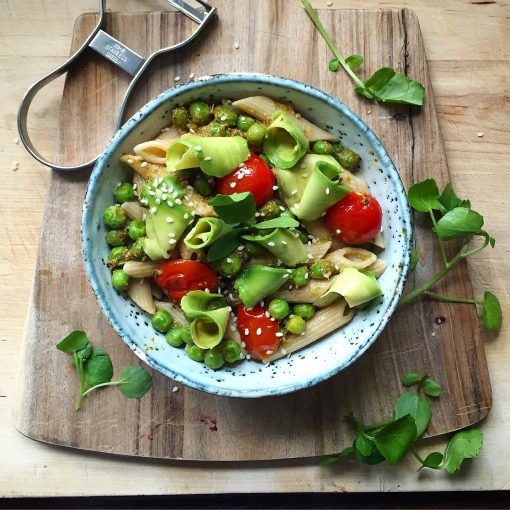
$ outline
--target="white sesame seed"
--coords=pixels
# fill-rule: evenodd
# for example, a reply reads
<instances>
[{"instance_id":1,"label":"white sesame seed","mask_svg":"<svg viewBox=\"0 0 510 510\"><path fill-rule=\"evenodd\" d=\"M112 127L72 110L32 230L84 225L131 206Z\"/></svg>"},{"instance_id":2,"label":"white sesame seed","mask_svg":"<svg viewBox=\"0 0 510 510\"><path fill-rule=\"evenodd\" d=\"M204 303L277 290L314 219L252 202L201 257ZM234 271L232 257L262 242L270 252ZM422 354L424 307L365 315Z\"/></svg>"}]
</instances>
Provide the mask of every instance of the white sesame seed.
<instances>
[{"instance_id":1,"label":"white sesame seed","mask_svg":"<svg viewBox=\"0 0 510 510\"><path fill-rule=\"evenodd\" d=\"M141 167L144 168L148 166L148 163L145 161L144 160L141 164Z\"/></svg>"},{"instance_id":2,"label":"white sesame seed","mask_svg":"<svg viewBox=\"0 0 510 510\"><path fill-rule=\"evenodd\" d=\"M307 178L308 176L308 174L307 173L303 173L302 176L303 178Z\"/></svg>"},{"instance_id":3,"label":"white sesame seed","mask_svg":"<svg viewBox=\"0 0 510 510\"><path fill-rule=\"evenodd\" d=\"M172 245L176 243L176 240L171 238L170 240L169 238L169 244L173 244Z\"/></svg>"},{"instance_id":4,"label":"white sesame seed","mask_svg":"<svg viewBox=\"0 0 510 510\"><path fill-rule=\"evenodd\" d=\"M148 194L152 196L155 196L155 191L151 190L147 192L149 193Z\"/></svg>"},{"instance_id":5,"label":"white sesame seed","mask_svg":"<svg viewBox=\"0 0 510 510\"><path fill-rule=\"evenodd\" d=\"M223 121L227 120L227 116L225 115L221 115L220 120Z\"/></svg>"},{"instance_id":6,"label":"white sesame seed","mask_svg":"<svg viewBox=\"0 0 510 510\"><path fill-rule=\"evenodd\" d=\"M338 234L342 233L341 232L341 230L340 229L336 229L335 233Z\"/></svg>"},{"instance_id":7,"label":"white sesame seed","mask_svg":"<svg viewBox=\"0 0 510 510\"><path fill-rule=\"evenodd\" d=\"M329 195L330 194L330 190L328 186L325 191L326 195Z\"/></svg>"},{"instance_id":8,"label":"white sesame seed","mask_svg":"<svg viewBox=\"0 0 510 510\"><path fill-rule=\"evenodd\" d=\"M193 187L191 185L186 185L186 189L191 190L189 191L193 190Z\"/></svg>"},{"instance_id":9,"label":"white sesame seed","mask_svg":"<svg viewBox=\"0 0 510 510\"><path fill-rule=\"evenodd\" d=\"M244 250L245 246L244 245L240 245L238 248L238 251L240 251Z\"/></svg>"},{"instance_id":10,"label":"white sesame seed","mask_svg":"<svg viewBox=\"0 0 510 510\"><path fill-rule=\"evenodd\" d=\"M237 179L240 180L241 180L244 178L245 174L242 172L241 172L237 175Z\"/></svg>"},{"instance_id":11,"label":"white sesame seed","mask_svg":"<svg viewBox=\"0 0 510 510\"><path fill-rule=\"evenodd\" d=\"M145 213L142 215L142 219L145 221L147 218L147 214Z\"/></svg>"},{"instance_id":12,"label":"white sesame seed","mask_svg":"<svg viewBox=\"0 0 510 510\"><path fill-rule=\"evenodd\" d=\"M239 44L238 42L234 42L234 47L235 49L239 49Z\"/></svg>"},{"instance_id":13,"label":"white sesame seed","mask_svg":"<svg viewBox=\"0 0 510 510\"><path fill-rule=\"evenodd\" d=\"M261 300L260 304L263 308L264 306L264 300Z\"/></svg>"},{"instance_id":14,"label":"white sesame seed","mask_svg":"<svg viewBox=\"0 0 510 510\"><path fill-rule=\"evenodd\" d=\"M210 289L206 288L205 287L204 292L209 293L210 293Z\"/></svg>"},{"instance_id":15,"label":"white sesame seed","mask_svg":"<svg viewBox=\"0 0 510 510\"><path fill-rule=\"evenodd\" d=\"M484 134L483 132L479 132L478 131L477 136L481 138L482 136L483 138Z\"/></svg>"},{"instance_id":16,"label":"white sesame seed","mask_svg":"<svg viewBox=\"0 0 510 510\"><path fill-rule=\"evenodd\" d=\"M252 359L251 358L251 357L248 353L246 356L247 361L248 360Z\"/></svg>"},{"instance_id":17,"label":"white sesame seed","mask_svg":"<svg viewBox=\"0 0 510 510\"><path fill-rule=\"evenodd\" d=\"M180 198L178 198L174 201L179 205L182 205L183 202L182 201Z\"/></svg>"},{"instance_id":18,"label":"white sesame seed","mask_svg":"<svg viewBox=\"0 0 510 510\"><path fill-rule=\"evenodd\" d=\"M283 333L279 332L278 331L275 335L275 336L280 337L284 336L283 335Z\"/></svg>"},{"instance_id":19,"label":"white sesame seed","mask_svg":"<svg viewBox=\"0 0 510 510\"><path fill-rule=\"evenodd\" d=\"M186 212L183 216L183 217L185 220L189 219L189 214L187 213Z\"/></svg>"},{"instance_id":20,"label":"white sesame seed","mask_svg":"<svg viewBox=\"0 0 510 510\"><path fill-rule=\"evenodd\" d=\"M324 217L326 215L326 211L324 211L321 215L321 217Z\"/></svg>"},{"instance_id":21,"label":"white sesame seed","mask_svg":"<svg viewBox=\"0 0 510 510\"><path fill-rule=\"evenodd\" d=\"M165 201L166 201L168 197L167 194L163 194L161 197L162 200Z\"/></svg>"},{"instance_id":22,"label":"white sesame seed","mask_svg":"<svg viewBox=\"0 0 510 510\"><path fill-rule=\"evenodd\" d=\"M232 260L229 256L226 260L227 263L232 263Z\"/></svg>"},{"instance_id":23,"label":"white sesame seed","mask_svg":"<svg viewBox=\"0 0 510 510\"><path fill-rule=\"evenodd\" d=\"M156 213L157 209L156 207L152 207L150 210L150 211L152 214Z\"/></svg>"},{"instance_id":24,"label":"white sesame seed","mask_svg":"<svg viewBox=\"0 0 510 510\"><path fill-rule=\"evenodd\" d=\"M192 79L196 76L195 75L194 73L190 73L189 78Z\"/></svg>"},{"instance_id":25,"label":"white sesame seed","mask_svg":"<svg viewBox=\"0 0 510 510\"><path fill-rule=\"evenodd\" d=\"M275 246L275 242L271 241L267 243L269 247L270 246L273 247Z\"/></svg>"},{"instance_id":26,"label":"white sesame seed","mask_svg":"<svg viewBox=\"0 0 510 510\"><path fill-rule=\"evenodd\" d=\"M281 243L283 245L287 245L288 243L286 241L282 240Z\"/></svg>"},{"instance_id":27,"label":"white sesame seed","mask_svg":"<svg viewBox=\"0 0 510 510\"><path fill-rule=\"evenodd\" d=\"M312 260L313 259L313 255L312 254L308 254L308 259Z\"/></svg>"},{"instance_id":28,"label":"white sesame seed","mask_svg":"<svg viewBox=\"0 0 510 510\"><path fill-rule=\"evenodd\" d=\"M279 189L280 188L276 185L271 188L275 191Z\"/></svg>"},{"instance_id":29,"label":"white sesame seed","mask_svg":"<svg viewBox=\"0 0 510 510\"><path fill-rule=\"evenodd\" d=\"M132 164L133 162L133 160L132 159L128 159L127 162L128 164Z\"/></svg>"},{"instance_id":30,"label":"white sesame seed","mask_svg":"<svg viewBox=\"0 0 510 510\"><path fill-rule=\"evenodd\" d=\"M246 343L244 342L245 341L241 342L241 347L244 348L246 347ZM247 336L249 333L250 332L246 333L246 331L248 331L246 328L245 333Z\"/></svg>"},{"instance_id":31,"label":"white sesame seed","mask_svg":"<svg viewBox=\"0 0 510 510\"><path fill-rule=\"evenodd\" d=\"M273 354L273 351L272 350L268 350L267 349L266 354L269 355Z\"/></svg>"},{"instance_id":32,"label":"white sesame seed","mask_svg":"<svg viewBox=\"0 0 510 510\"><path fill-rule=\"evenodd\" d=\"M236 329L235 325L231 324L230 326L230 330L233 331L237 330Z\"/></svg>"},{"instance_id":33,"label":"white sesame seed","mask_svg":"<svg viewBox=\"0 0 510 510\"><path fill-rule=\"evenodd\" d=\"M202 147L198 145L193 148L197 151L201 151L202 149Z\"/></svg>"},{"instance_id":34,"label":"white sesame seed","mask_svg":"<svg viewBox=\"0 0 510 510\"><path fill-rule=\"evenodd\" d=\"M270 321L274 322L275 320L276 319L272 317L271 316Z\"/></svg>"},{"instance_id":35,"label":"white sesame seed","mask_svg":"<svg viewBox=\"0 0 510 510\"><path fill-rule=\"evenodd\" d=\"M179 388L176 386L174 386L172 390L173 393L175 393L179 391Z\"/></svg>"},{"instance_id":36,"label":"white sesame seed","mask_svg":"<svg viewBox=\"0 0 510 510\"><path fill-rule=\"evenodd\" d=\"M285 207L281 206L279 206L279 208L281 211L285 211Z\"/></svg>"},{"instance_id":37,"label":"white sesame seed","mask_svg":"<svg viewBox=\"0 0 510 510\"><path fill-rule=\"evenodd\" d=\"M289 274L285 274L281 276L283 277L281 278L285 279L289 278L290 275Z\"/></svg>"},{"instance_id":38,"label":"white sesame seed","mask_svg":"<svg viewBox=\"0 0 510 510\"><path fill-rule=\"evenodd\" d=\"M305 168L305 164L301 164L300 167L300 168L304 169Z\"/></svg>"},{"instance_id":39,"label":"white sesame seed","mask_svg":"<svg viewBox=\"0 0 510 510\"><path fill-rule=\"evenodd\" d=\"M247 328L244 329L244 334L247 335L249 335L249 329Z\"/></svg>"},{"instance_id":40,"label":"white sesame seed","mask_svg":"<svg viewBox=\"0 0 510 510\"><path fill-rule=\"evenodd\" d=\"M175 82L179 82L181 79L181 77L180 76L176 76L174 79Z\"/></svg>"},{"instance_id":41,"label":"white sesame seed","mask_svg":"<svg viewBox=\"0 0 510 510\"><path fill-rule=\"evenodd\" d=\"M282 347L281 352L283 355L287 354L287 351L283 348Z\"/></svg>"},{"instance_id":42,"label":"white sesame seed","mask_svg":"<svg viewBox=\"0 0 510 510\"><path fill-rule=\"evenodd\" d=\"M237 184L235 183L237 182L232 182L231 184L230 182L230 187L233 188L235 188Z\"/></svg>"},{"instance_id":43,"label":"white sesame seed","mask_svg":"<svg viewBox=\"0 0 510 510\"><path fill-rule=\"evenodd\" d=\"M293 195L297 194L297 190L293 190L290 194L290 196L295 196Z\"/></svg>"},{"instance_id":44,"label":"white sesame seed","mask_svg":"<svg viewBox=\"0 0 510 510\"><path fill-rule=\"evenodd\" d=\"M212 159L212 157L210 156L208 156L204 158L204 161L211 161Z\"/></svg>"},{"instance_id":45,"label":"white sesame seed","mask_svg":"<svg viewBox=\"0 0 510 510\"><path fill-rule=\"evenodd\" d=\"M333 1L329 1L325 4L329 7L331 7L333 5Z\"/></svg>"},{"instance_id":46,"label":"white sesame seed","mask_svg":"<svg viewBox=\"0 0 510 510\"><path fill-rule=\"evenodd\" d=\"M161 204L161 200L159 197L155 199L156 204L159 205Z\"/></svg>"},{"instance_id":47,"label":"white sesame seed","mask_svg":"<svg viewBox=\"0 0 510 510\"><path fill-rule=\"evenodd\" d=\"M167 201L167 205L171 208L174 206L173 202L169 201Z\"/></svg>"},{"instance_id":48,"label":"white sesame seed","mask_svg":"<svg viewBox=\"0 0 510 510\"><path fill-rule=\"evenodd\" d=\"M256 333L257 336L260 336L262 334L262 330L259 326L259 328L257 328Z\"/></svg>"}]
</instances>

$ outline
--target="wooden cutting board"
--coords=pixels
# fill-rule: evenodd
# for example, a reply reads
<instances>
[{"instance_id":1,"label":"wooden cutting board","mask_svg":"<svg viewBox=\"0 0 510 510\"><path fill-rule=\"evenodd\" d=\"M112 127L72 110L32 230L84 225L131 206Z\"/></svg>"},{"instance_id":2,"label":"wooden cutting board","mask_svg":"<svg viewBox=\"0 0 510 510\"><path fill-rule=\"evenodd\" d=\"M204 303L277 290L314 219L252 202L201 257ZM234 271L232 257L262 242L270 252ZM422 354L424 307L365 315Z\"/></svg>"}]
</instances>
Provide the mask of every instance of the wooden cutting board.
<instances>
[{"instance_id":1,"label":"wooden cutting board","mask_svg":"<svg viewBox=\"0 0 510 510\"><path fill-rule=\"evenodd\" d=\"M337 376L313 388L290 395L253 400L219 397L189 389L155 372L151 391L141 400L124 399L115 389L100 391L87 400L79 413L72 408L78 382L68 359L53 346L73 329L85 329L94 343L110 352L116 369L140 362L107 323L89 286L82 263L80 233L81 206L89 172L52 173L32 294L28 315L19 399L15 417L16 427L27 436L40 441L94 451L159 458L195 460L260 460L316 456L336 452L352 440L352 432L341 418L351 409L367 420L379 420L391 416L394 400L401 393L400 377L411 370L429 374L443 384L443 396L433 404L433 420L427 432L433 436L473 424L485 417L491 408L491 388L475 310L472 306L420 301L397 313L378 341L359 361ZM415 15L408 10L321 10L318 14L344 54L359 53L366 57L361 72L364 77L385 64L422 82L426 88L426 105L421 109L374 104L354 94L352 84L343 72L332 73L326 68L331 55L297 1L260 0L255 4L246 0L214 0L220 17L198 43L174 56L159 60L140 86L132 111L175 83L175 78L233 71L262 72L306 81L336 96L365 119L385 145L407 185L430 176L444 184L449 178L420 29ZM58 161L81 161L103 149L113 129L113 120L129 78L110 63L91 53L68 74L64 92L56 154ZM142 55L180 40L194 28L193 23L176 12L108 15L107 31ZM415 233L422 262L408 279L411 287L438 269L439 257L433 238L418 218ZM459 266L448 278L449 284L439 289L454 295L472 296L472 288L466 266ZM76 21L73 50L83 41L95 23L96 15L84 15Z\"/></svg>"}]
</instances>

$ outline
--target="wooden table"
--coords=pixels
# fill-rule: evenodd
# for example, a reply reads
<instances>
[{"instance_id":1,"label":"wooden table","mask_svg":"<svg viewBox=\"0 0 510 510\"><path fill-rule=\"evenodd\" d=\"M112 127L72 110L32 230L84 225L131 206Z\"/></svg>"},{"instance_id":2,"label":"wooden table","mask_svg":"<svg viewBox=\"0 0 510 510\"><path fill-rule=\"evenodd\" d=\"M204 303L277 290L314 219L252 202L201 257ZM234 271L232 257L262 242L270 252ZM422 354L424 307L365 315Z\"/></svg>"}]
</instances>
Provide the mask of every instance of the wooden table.
<instances>
[{"instance_id":1,"label":"wooden table","mask_svg":"<svg viewBox=\"0 0 510 510\"><path fill-rule=\"evenodd\" d=\"M15 430L10 421L22 335L48 181L49 171L32 160L18 142L16 124L17 105L29 84L65 59L68 53L74 19L81 13L96 10L96 2L74 2L70 0L22 1L0 0L0 95L2 102L0 132L3 167L0 178L3 194L0 210L4 234L0 252L0 496L43 496L216 493L227 492L258 492L468 490L510 488L510 449L506 424L510 419L510 329L506 324L497 338L484 332L494 394L494 409L482 427L486 440L481 456L455 477L433 472L416 473L413 459L397 467L380 466L367 468L349 463L332 468L317 467L314 461L277 462L253 464L205 464L136 460L84 453L39 444L23 437ZM510 1L452 0L410 0L406 2L363 1L363 8L406 6L414 10L420 19L432 76L434 92L454 184L460 195L470 197L474 207L485 215L486 227L497 240L496 250L485 251L469 261L475 292L480 295L486 287L495 291L501 300L506 317L510 316L510 294L506 285L510 271L510 232L508 228L509 211L500 205L509 197L510 161ZM63 80L59 81L34 106L31 125L39 146L51 155ZM125 0L107 3L111 10L141 10L162 9L162 2ZM315 0L314 5L321 8L333 7L358 8L361 3L354 0ZM426 442L431 449L444 443L439 440Z\"/></svg>"}]
</instances>

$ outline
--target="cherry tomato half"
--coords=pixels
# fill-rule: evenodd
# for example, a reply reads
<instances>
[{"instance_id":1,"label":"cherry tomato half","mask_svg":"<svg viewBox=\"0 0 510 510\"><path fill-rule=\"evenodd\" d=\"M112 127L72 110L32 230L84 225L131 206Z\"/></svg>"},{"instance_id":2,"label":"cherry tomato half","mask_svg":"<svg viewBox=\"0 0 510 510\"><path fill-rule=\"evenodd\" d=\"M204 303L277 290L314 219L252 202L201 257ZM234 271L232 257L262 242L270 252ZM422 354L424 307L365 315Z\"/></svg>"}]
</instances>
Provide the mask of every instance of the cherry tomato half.
<instances>
[{"instance_id":1,"label":"cherry tomato half","mask_svg":"<svg viewBox=\"0 0 510 510\"><path fill-rule=\"evenodd\" d=\"M155 282L173 299L178 301L189 292L193 290L203 290L208 289L212 292L218 291L219 285L219 281L215 274L209 267L202 263L194 260L177 259L163 262L160 266L155 277Z\"/></svg>"},{"instance_id":2,"label":"cherry tomato half","mask_svg":"<svg viewBox=\"0 0 510 510\"><path fill-rule=\"evenodd\" d=\"M260 157L255 154L251 154L247 160L239 165L239 167L229 174L216 180L215 185L215 190L217 194L230 195L235 193L248 192L252 192L257 208L259 208L273 196L273 188L276 184L275 176L265 162Z\"/></svg>"},{"instance_id":3,"label":"cherry tomato half","mask_svg":"<svg viewBox=\"0 0 510 510\"><path fill-rule=\"evenodd\" d=\"M346 243L351 244L361 244L372 240L380 230L382 222L382 211L378 202L374 197L367 193L351 192L338 202L329 208L326 215L326 221L333 235L339 238Z\"/></svg>"},{"instance_id":4,"label":"cherry tomato half","mask_svg":"<svg viewBox=\"0 0 510 510\"><path fill-rule=\"evenodd\" d=\"M245 342L247 351L253 359L261 360L270 356L271 352L275 352L279 346L281 337L277 336L280 331L279 322L275 320L273 322L266 314L267 308L257 304L253 309L248 309L245 305L240 304L237 309L237 323L242 341Z\"/></svg>"}]
</instances>

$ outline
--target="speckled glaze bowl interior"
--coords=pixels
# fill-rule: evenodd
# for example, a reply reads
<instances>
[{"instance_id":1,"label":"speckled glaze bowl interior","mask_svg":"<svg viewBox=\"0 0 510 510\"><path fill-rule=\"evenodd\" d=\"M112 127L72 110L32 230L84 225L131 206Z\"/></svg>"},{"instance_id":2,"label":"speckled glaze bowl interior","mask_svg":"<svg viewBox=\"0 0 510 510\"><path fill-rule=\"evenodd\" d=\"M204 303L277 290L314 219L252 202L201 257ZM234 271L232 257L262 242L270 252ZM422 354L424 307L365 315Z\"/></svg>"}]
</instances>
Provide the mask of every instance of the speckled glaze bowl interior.
<instances>
[{"instance_id":1,"label":"speckled glaze bowl interior","mask_svg":"<svg viewBox=\"0 0 510 510\"><path fill-rule=\"evenodd\" d=\"M87 274L102 310L122 339L141 359L166 376L196 389L225 396L259 397L289 393L317 384L336 374L354 362L374 343L393 313L402 292L410 261L411 219L404 189L397 171L379 140L360 118L337 99L309 85L288 79L255 74L228 74L202 78L182 84L163 93L149 102L120 129L97 162L91 176L84 203L82 224L83 252ZM102 221L102 211L113 202L112 190L118 182L131 179L131 171L118 162L121 154L131 152L136 144L154 137L170 123L170 112L173 107L199 99L218 101L222 98L237 99L251 95L266 95L285 102L291 102L296 110L318 125L328 130L361 155L362 163L359 171L369 185L370 191L380 202L383 212L383 231L387 246L381 257L388 261L388 268L379 280L385 296L378 306L359 311L350 323L291 356L266 366L248 359L216 371L189 359L184 350L167 345L164 337L150 326L150 316L142 311L126 296L118 294L111 286L111 274L105 263L109 249L104 240L105 228Z\"/></svg>"}]
</instances>

